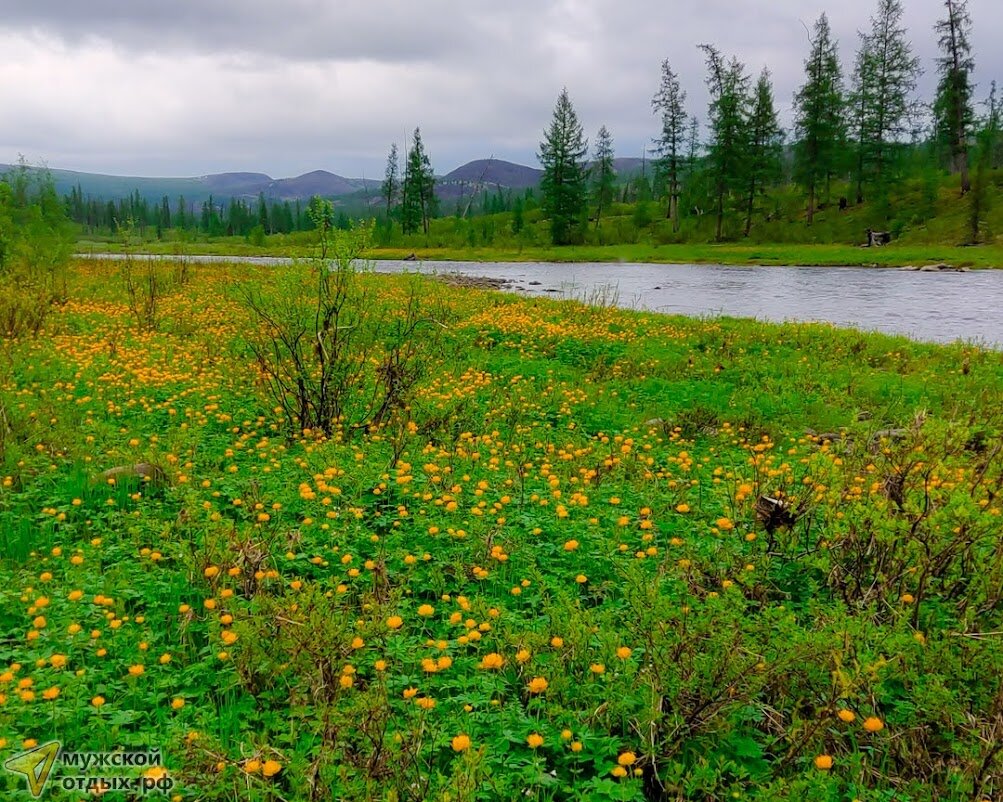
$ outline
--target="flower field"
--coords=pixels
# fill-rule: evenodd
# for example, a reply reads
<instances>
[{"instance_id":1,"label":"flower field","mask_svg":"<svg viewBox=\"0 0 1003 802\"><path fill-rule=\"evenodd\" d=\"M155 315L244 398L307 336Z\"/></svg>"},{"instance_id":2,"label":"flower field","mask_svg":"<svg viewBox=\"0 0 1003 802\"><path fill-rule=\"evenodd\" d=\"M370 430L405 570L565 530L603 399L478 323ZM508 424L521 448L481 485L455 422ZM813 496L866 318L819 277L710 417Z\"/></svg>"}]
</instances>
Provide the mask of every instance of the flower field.
<instances>
[{"instance_id":1,"label":"flower field","mask_svg":"<svg viewBox=\"0 0 1003 802\"><path fill-rule=\"evenodd\" d=\"M215 801L426 800L986 800L1003 798L1003 354L970 346L942 347L821 326L673 318L457 288L413 277L359 276L376 302L392 312L415 286L443 312L414 393L376 425L300 431L272 394L249 340L260 327L234 287L275 284L282 269L201 265L163 294L153 315L138 314L115 263L74 263L66 299L37 336L0 342L0 760L52 740L82 752L159 746L174 799ZM22 778L0 772L2 799L30 800ZM103 789L72 795L50 786L54 798L89 799Z\"/></svg>"}]
</instances>

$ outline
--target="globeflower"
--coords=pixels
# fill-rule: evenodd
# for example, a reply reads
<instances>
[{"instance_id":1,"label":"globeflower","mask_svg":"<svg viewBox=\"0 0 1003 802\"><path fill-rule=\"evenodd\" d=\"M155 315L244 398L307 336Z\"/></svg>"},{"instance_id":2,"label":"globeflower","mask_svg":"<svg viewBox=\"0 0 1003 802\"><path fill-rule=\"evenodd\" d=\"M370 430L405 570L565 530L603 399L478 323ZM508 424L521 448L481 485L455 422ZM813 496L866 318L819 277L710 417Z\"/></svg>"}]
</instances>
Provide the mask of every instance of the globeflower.
<instances>
[{"instance_id":1,"label":"globeflower","mask_svg":"<svg viewBox=\"0 0 1003 802\"><path fill-rule=\"evenodd\" d=\"M283 766L278 762L274 760L266 760L262 766L261 769L263 776L267 777L271 777L279 773Z\"/></svg>"},{"instance_id":2,"label":"globeflower","mask_svg":"<svg viewBox=\"0 0 1003 802\"><path fill-rule=\"evenodd\" d=\"M866 731L870 733L877 733L884 729L884 724L880 718L874 717L869 717L863 722L863 726Z\"/></svg>"},{"instance_id":3,"label":"globeflower","mask_svg":"<svg viewBox=\"0 0 1003 802\"><path fill-rule=\"evenodd\" d=\"M499 653L490 653L485 655L480 664L479 667L483 669L494 670L501 669L504 665L504 659Z\"/></svg>"},{"instance_id":4,"label":"globeflower","mask_svg":"<svg viewBox=\"0 0 1003 802\"><path fill-rule=\"evenodd\" d=\"M549 683L545 678L539 677L535 677L529 681L527 687L530 693L535 694L543 693L549 687Z\"/></svg>"},{"instance_id":5,"label":"globeflower","mask_svg":"<svg viewBox=\"0 0 1003 802\"><path fill-rule=\"evenodd\" d=\"M461 752L470 748L471 744L470 738L465 734L461 734L452 738L451 743L452 749L456 752Z\"/></svg>"}]
</instances>

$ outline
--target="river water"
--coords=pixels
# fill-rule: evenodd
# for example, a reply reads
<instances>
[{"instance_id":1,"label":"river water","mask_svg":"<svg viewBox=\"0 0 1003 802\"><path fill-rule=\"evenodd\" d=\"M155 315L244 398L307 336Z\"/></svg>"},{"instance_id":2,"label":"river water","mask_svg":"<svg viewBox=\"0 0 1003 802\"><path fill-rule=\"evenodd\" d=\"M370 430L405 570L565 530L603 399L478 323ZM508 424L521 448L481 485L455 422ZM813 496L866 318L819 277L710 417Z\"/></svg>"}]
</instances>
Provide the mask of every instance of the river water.
<instances>
[{"instance_id":1,"label":"river water","mask_svg":"<svg viewBox=\"0 0 1003 802\"><path fill-rule=\"evenodd\" d=\"M925 273L892 269L640 264L636 263L496 263L377 261L374 269L383 272L457 273L509 281L505 289L519 294L604 300L625 308L694 316L723 315L773 321L817 321L941 342L963 340L1003 349L1003 270ZM264 257L202 257L187 257L196 262L224 261L276 265L289 260Z\"/></svg>"}]
</instances>

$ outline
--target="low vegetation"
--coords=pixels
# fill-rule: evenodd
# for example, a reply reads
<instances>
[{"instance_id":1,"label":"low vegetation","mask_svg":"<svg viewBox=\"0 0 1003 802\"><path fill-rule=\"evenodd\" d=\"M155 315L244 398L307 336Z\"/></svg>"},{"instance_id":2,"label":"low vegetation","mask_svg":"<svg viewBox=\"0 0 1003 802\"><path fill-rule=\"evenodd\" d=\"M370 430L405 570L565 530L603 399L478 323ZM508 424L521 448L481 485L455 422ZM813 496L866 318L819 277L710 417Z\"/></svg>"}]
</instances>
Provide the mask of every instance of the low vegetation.
<instances>
[{"instance_id":1,"label":"low vegetation","mask_svg":"<svg viewBox=\"0 0 1003 802\"><path fill-rule=\"evenodd\" d=\"M381 416L368 404L397 345L394 326L371 328L340 353L365 360L341 392L371 418L365 427L348 411L306 427L268 366L289 365L294 350L261 351L283 328L269 323L270 309L318 310L316 269L197 266L158 296L155 327L136 316L120 263L73 263L65 297L33 332L6 341L0 371L0 759L56 737L75 750L160 744L177 800L416 800L991 799L1001 791L1003 727L1003 560L999 547L1003 365L999 353L961 345L941 347L820 326L674 318L448 287L428 279L343 272L353 315L404 325L420 371ZM303 333L304 380L317 377L323 340L311 322ZM416 292L434 329L406 330ZM15 776L1 775L9 798L28 798Z\"/></svg>"}]
</instances>

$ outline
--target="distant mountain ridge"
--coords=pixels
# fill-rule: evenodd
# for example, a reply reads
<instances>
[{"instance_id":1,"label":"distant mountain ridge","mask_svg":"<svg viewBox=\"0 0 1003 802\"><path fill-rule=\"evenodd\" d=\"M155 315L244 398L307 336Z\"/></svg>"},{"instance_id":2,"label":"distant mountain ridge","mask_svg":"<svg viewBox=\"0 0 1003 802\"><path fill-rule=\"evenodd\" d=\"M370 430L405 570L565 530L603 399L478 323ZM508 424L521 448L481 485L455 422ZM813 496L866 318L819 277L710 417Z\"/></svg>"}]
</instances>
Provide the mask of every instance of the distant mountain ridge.
<instances>
[{"instance_id":1,"label":"distant mountain ridge","mask_svg":"<svg viewBox=\"0 0 1003 802\"><path fill-rule=\"evenodd\" d=\"M212 196L221 201L232 198L255 199L261 194L271 200L305 200L315 195L338 197L368 190L378 191L379 181L347 178L320 169L294 178L275 179L263 173L245 172L222 173L188 178L117 176L49 168L58 193L62 195L69 194L73 188L79 186L84 195L107 201L127 197L137 191L149 202L159 203L165 195L172 204L182 195L188 203L200 204ZM0 164L0 175L16 168Z\"/></svg>"},{"instance_id":2,"label":"distant mountain ridge","mask_svg":"<svg viewBox=\"0 0 1003 802\"><path fill-rule=\"evenodd\" d=\"M262 194L268 199L282 201L305 200L315 195L336 198L372 192L377 197L381 182L373 179L348 178L323 170L316 170L296 177L275 179L265 173L247 172L231 172L184 178L119 176L49 168L58 193L65 196L78 185L85 196L103 200L117 200L137 192L149 202L159 203L166 195L172 204L182 195L189 204L200 204L212 196L221 201L232 198L255 199ZM437 194L444 199L455 199L484 191L509 190L521 191L539 186L543 170L499 159L490 158L471 161L437 178ZM614 161L615 168L620 175L632 175L641 171L642 159L621 158ZM0 174L13 170L13 166L0 164Z\"/></svg>"}]
</instances>

